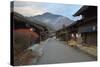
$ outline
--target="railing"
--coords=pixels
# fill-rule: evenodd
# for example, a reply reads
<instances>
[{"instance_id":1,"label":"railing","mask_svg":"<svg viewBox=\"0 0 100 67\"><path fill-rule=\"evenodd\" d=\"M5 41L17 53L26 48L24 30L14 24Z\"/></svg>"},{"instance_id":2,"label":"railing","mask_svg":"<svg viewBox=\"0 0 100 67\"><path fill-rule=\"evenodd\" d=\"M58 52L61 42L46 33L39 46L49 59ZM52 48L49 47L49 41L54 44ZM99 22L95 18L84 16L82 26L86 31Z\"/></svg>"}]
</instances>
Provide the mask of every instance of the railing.
<instances>
[{"instance_id":1,"label":"railing","mask_svg":"<svg viewBox=\"0 0 100 67\"><path fill-rule=\"evenodd\" d=\"M79 32L89 32L96 31L96 26L84 26L79 28ZM95 29L94 30L94 28L95 28Z\"/></svg>"}]
</instances>

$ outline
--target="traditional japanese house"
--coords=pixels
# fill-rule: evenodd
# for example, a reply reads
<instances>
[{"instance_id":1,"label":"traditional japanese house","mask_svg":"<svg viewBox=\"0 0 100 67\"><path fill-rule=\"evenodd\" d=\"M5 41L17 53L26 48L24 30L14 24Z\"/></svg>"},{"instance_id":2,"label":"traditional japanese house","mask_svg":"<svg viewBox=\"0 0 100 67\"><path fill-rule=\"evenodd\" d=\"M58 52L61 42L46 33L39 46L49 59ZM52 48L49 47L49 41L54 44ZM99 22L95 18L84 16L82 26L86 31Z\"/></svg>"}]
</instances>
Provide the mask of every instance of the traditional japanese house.
<instances>
[{"instance_id":1,"label":"traditional japanese house","mask_svg":"<svg viewBox=\"0 0 100 67\"><path fill-rule=\"evenodd\" d=\"M45 37L47 33L46 31L48 31L44 26L37 24L34 22L29 21L29 20L20 14L15 12L11 12L11 32L13 33L11 33L13 36L12 40L13 42L12 46L11 44L12 49L13 50L11 50L14 56L14 61L11 62L13 62L12 65L16 65L23 64L19 61L20 62L17 62L20 58L18 60L18 56L20 56L20 54L24 54L24 50L25 52L28 48L36 43L40 43L40 41L44 40L48 37Z\"/></svg>"},{"instance_id":2,"label":"traditional japanese house","mask_svg":"<svg viewBox=\"0 0 100 67\"><path fill-rule=\"evenodd\" d=\"M23 58L21 58L25 53L25 52L28 48L36 43L39 43L44 40L48 38L48 36L46 36L48 33L48 28L47 30L46 26L39 24L36 23L39 21L31 21L26 18L28 17L25 17L22 15L18 13L13 11L14 4L13 6L13 4L15 3L11 2L11 14L10 12L11 16L10 14L11 18L11 33L12 39L11 37L12 42L11 40L12 44L11 45L11 50L12 54L10 55L14 55L10 57L12 58L11 61L12 59L11 64L13 65L17 65L24 64L22 63L27 64L29 64L27 60L23 60L23 62L23 63L22 62L22 61L19 60ZM32 52L31 54L28 55L31 56ZM28 52L29 54L30 52L31 51Z\"/></svg>"},{"instance_id":3,"label":"traditional japanese house","mask_svg":"<svg viewBox=\"0 0 100 67\"><path fill-rule=\"evenodd\" d=\"M81 37L82 39L82 44L95 45L97 44L97 7L95 6L84 6L78 10L73 16L80 16L81 14L82 18L83 19L75 21L74 23L67 27L67 29L71 35L73 37L77 40L78 37Z\"/></svg>"},{"instance_id":4,"label":"traditional japanese house","mask_svg":"<svg viewBox=\"0 0 100 67\"><path fill-rule=\"evenodd\" d=\"M65 27L64 24L62 29L56 31L56 38L60 38L58 39L65 41L67 38L66 39L67 35L66 25Z\"/></svg>"}]
</instances>

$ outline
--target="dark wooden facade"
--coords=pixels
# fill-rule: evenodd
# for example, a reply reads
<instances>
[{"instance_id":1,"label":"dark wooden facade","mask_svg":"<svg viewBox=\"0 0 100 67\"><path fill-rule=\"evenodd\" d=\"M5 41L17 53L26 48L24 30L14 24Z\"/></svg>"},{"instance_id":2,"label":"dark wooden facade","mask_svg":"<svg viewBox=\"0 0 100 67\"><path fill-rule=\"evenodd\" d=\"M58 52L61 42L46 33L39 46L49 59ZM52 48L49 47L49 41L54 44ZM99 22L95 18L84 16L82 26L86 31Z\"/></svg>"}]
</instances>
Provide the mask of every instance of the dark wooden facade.
<instances>
[{"instance_id":1,"label":"dark wooden facade","mask_svg":"<svg viewBox=\"0 0 100 67\"><path fill-rule=\"evenodd\" d=\"M80 20L75 21L74 23L67 27L67 29L69 32L69 34L74 34L75 41L76 39L77 41L77 37L80 35L82 39L82 44L96 45L97 43L97 7L95 6L82 6L84 7L80 8L81 9L77 11L73 16L78 16L82 15L82 19Z\"/></svg>"},{"instance_id":2,"label":"dark wooden facade","mask_svg":"<svg viewBox=\"0 0 100 67\"><path fill-rule=\"evenodd\" d=\"M11 28L11 32L13 36L12 41L13 39L13 44L11 46L11 50L12 54L11 59L12 57L11 61L12 59L11 64L14 65L23 65L23 63L28 64L29 61L22 60L24 61L22 62L19 60L23 58L20 58L26 53L28 48L33 45L37 43L39 43L44 40L48 38L47 37L46 34L47 36L48 32L47 28L41 25L37 24L34 22L29 21L29 20L20 14L15 12L11 12L11 26L12 24ZM31 56L30 53L29 56Z\"/></svg>"},{"instance_id":3,"label":"dark wooden facade","mask_svg":"<svg viewBox=\"0 0 100 67\"><path fill-rule=\"evenodd\" d=\"M33 21L32 23L32 22L23 16L15 12L13 12L13 14L12 14L12 19L13 19L13 30L18 30L18 29L27 29L27 30L31 30L32 32L36 32L39 35L40 38L39 39L41 38L41 41L44 40L47 38L45 37L46 35L44 35L48 33L48 29L45 26L42 26L42 25L36 24L36 22ZM32 30L31 29L32 29Z\"/></svg>"},{"instance_id":4,"label":"dark wooden facade","mask_svg":"<svg viewBox=\"0 0 100 67\"><path fill-rule=\"evenodd\" d=\"M66 27L67 26L63 25L63 28L57 31L56 32L56 38L58 38L63 41L65 41L69 38L66 36L68 36L67 32Z\"/></svg>"}]
</instances>

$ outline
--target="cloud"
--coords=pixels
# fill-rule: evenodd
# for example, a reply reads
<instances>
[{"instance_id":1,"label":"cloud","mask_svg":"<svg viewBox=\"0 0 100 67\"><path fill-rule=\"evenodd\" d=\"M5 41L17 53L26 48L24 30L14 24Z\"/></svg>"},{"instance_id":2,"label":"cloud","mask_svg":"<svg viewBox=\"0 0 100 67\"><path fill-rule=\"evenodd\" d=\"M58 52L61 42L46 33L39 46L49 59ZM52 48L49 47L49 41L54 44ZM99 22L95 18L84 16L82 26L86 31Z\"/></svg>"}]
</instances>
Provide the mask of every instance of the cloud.
<instances>
[{"instance_id":1,"label":"cloud","mask_svg":"<svg viewBox=\"0 0 100 67\"><path fill-rule=\"evenodd\" d=\"M30 7L14 7L14 11L19 13L25 16L33 16L42 14L46 12L46 10L37 8L34 8L34 9Z\"/></svg>"},{"instance_id":2,"label":"cloud","mask_svg":"<svg viewBox=\"0 0 100 67\"><path fill-rule=\"evenodd\" d=\"M28 2L22 1L15 1L14 8L15 11L20 13L24 15L25 16L33 16L45 13L46 12L50 12L51 13L60 15L65 16L73 20L76 20L77 18L76 16L76 18L72 16L76 11L78 11L79 8L80 10L81 5L76 5L66 4L62 4L50 3L46 3L40 2L42 3L38 2L34 2L26 1Z\"/></svg>"}]
</instances>

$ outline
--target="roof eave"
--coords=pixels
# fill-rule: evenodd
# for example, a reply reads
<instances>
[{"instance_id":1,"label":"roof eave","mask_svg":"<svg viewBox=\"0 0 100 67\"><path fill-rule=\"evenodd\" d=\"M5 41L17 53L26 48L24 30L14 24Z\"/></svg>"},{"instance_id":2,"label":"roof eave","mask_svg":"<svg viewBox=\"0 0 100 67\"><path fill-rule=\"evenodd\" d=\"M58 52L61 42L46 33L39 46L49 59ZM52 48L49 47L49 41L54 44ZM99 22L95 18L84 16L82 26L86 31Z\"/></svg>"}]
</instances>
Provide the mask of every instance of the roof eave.
<instances>
[{"instance_id":1,"label":"roof eave","mask_svg":"<svg viewBox=\"0 0 100 67\"><path fill-rule=\"evenodd\" d=\"M82 14L82 12L88 8L88 6L84 6L80 8L73 16L78 16Z\"/></svg>"}]
</instances>

